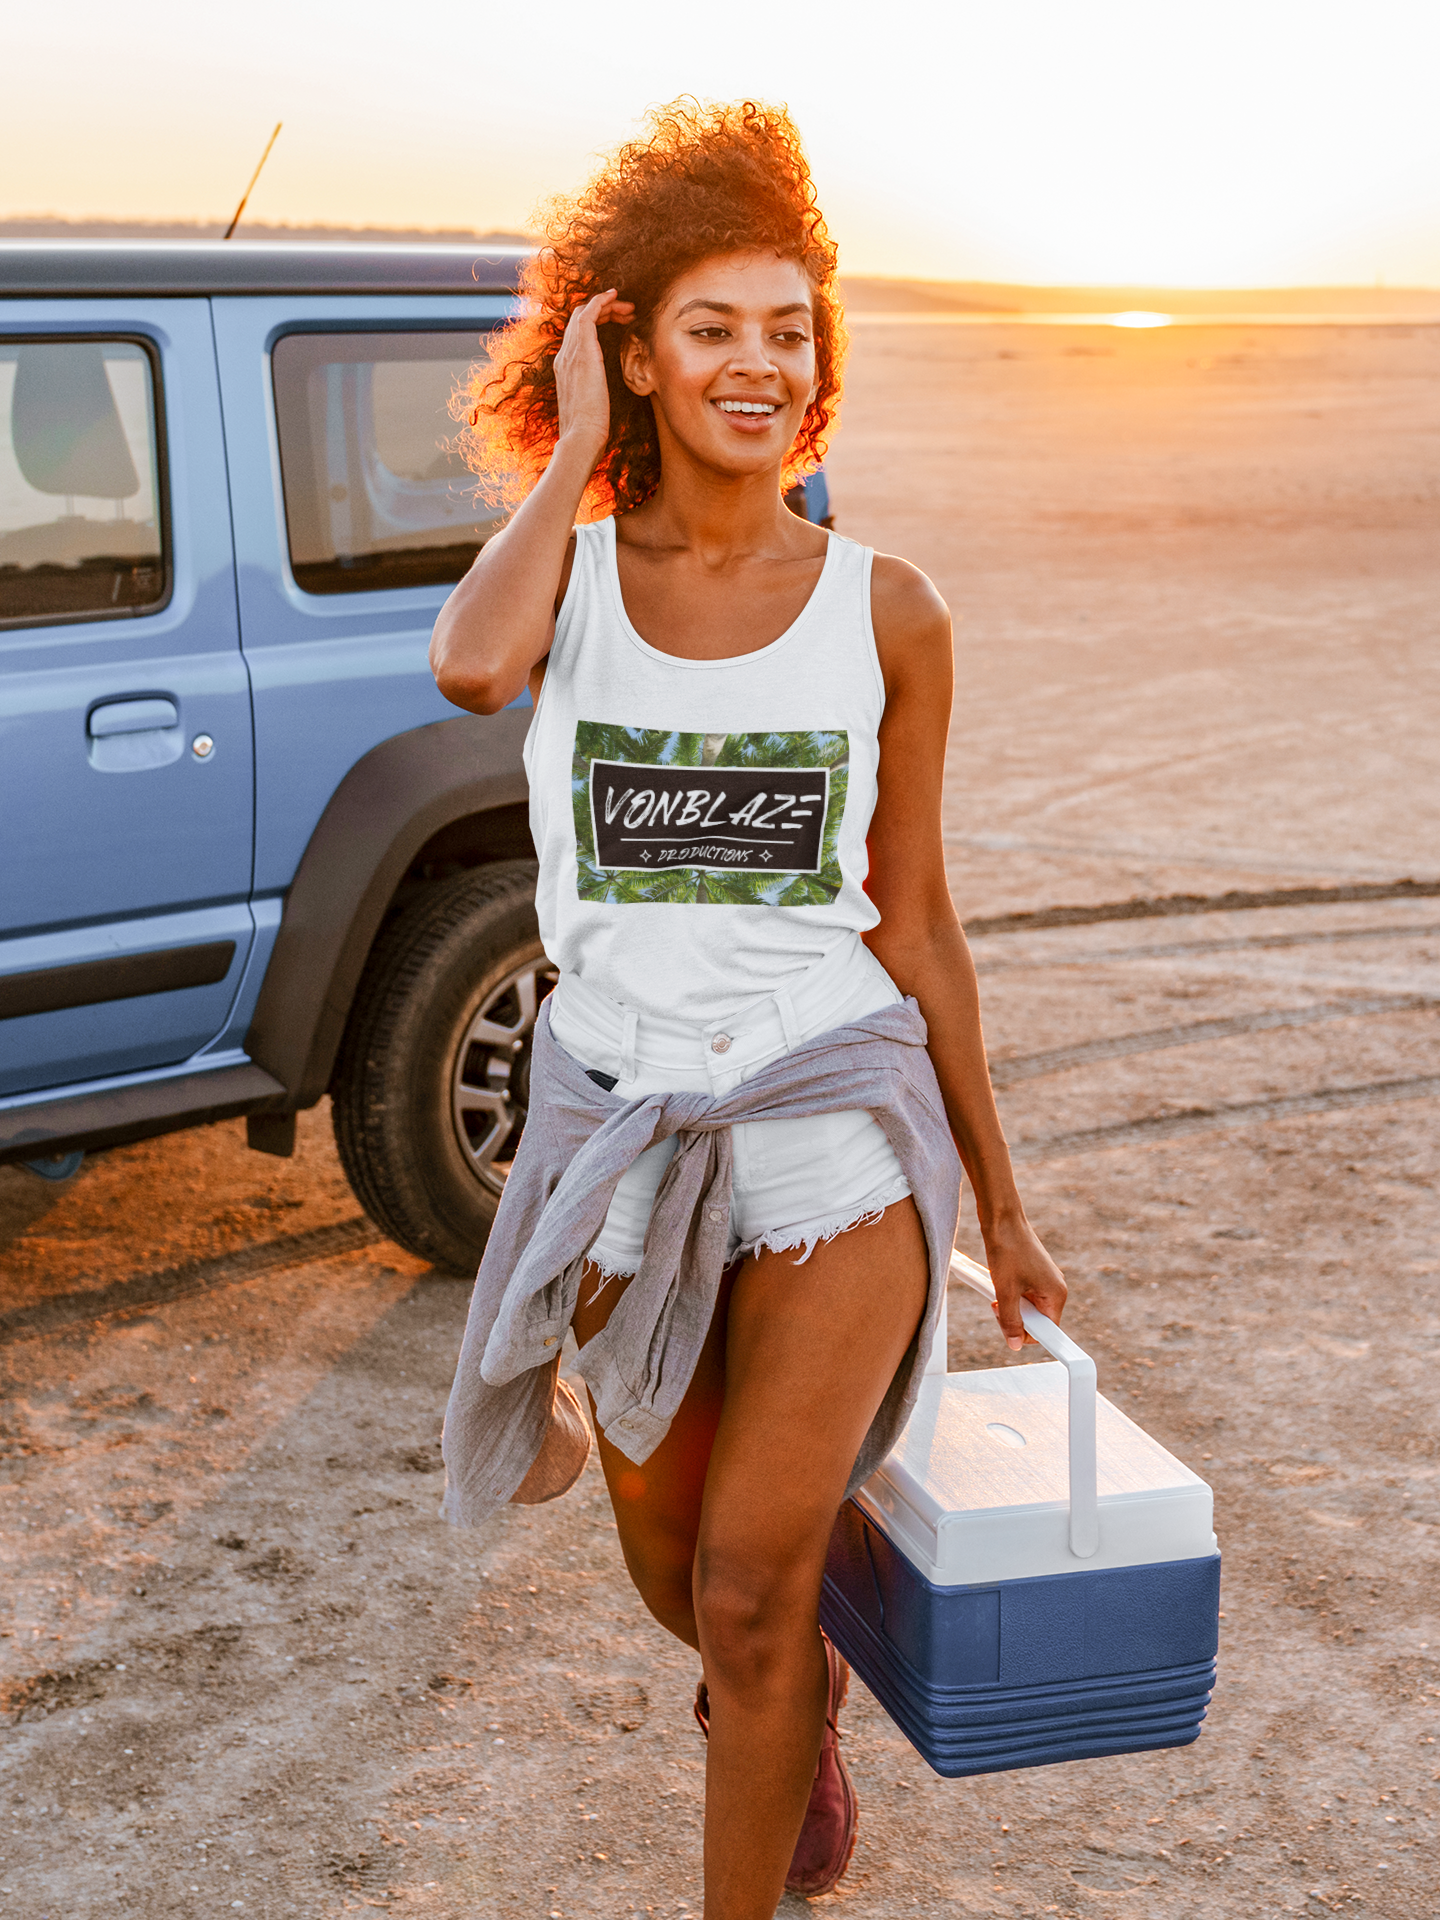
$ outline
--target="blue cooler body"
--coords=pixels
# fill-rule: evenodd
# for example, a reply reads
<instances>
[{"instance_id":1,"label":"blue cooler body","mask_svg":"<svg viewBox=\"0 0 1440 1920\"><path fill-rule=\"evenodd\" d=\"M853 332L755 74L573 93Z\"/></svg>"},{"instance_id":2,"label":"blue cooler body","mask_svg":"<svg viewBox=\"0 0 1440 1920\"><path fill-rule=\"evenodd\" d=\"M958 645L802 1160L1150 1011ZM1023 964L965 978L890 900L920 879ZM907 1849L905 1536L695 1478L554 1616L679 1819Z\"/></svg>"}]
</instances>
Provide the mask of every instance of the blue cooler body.
<instances>
[{"instance_id":1,"label":"blue cooler body","mask_svg":"<svg viewBox=\"0 0 1440 1920\"><path fill-rule=\"evenodd\" d=\"M838 1516L822 1591L821 1621L833 1641L928 1763L941 1775L959 1776L1188 1744L1198 1737L1216 1675L1220 1570L1209 1487L1095 1391L1094 1364L1057 1328L1027 1307L1026 1327L1064 1363L951 1375L943 1372L944 1319L916 1409L893 1453ZM952 1274L988 1293L985 1271L957 1254Z\"/></svg>"}]
</instances>

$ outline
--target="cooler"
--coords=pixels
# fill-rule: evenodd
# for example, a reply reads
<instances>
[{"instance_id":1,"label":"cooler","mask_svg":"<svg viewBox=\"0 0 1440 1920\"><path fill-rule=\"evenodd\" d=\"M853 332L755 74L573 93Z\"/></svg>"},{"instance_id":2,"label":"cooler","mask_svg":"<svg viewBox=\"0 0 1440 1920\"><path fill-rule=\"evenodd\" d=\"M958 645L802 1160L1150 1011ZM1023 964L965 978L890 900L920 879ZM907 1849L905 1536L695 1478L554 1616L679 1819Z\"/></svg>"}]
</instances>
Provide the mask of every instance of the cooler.
<instances>
[{"instance_id":1,"label":"cooler","mask_svg":"<svg viewBox=\"0 0 1440 1920\"><path fill-rule=\"evenodd\" d=\"M941 1775L959 1776L1187 1744L1197 1739L1216 1675L1220 1566L1208 1486L1096 1391L1095 1363L1051 1321L1026 1305L1025 1328L1059 1363L947 1374L945 1312L917 1405L896 1447L839 1515L829 1553L820 1609L825 1630L924 1758ZM994 1300L987 1271L957 1252L951 1275Z\"/></svg>"}]
</instances>

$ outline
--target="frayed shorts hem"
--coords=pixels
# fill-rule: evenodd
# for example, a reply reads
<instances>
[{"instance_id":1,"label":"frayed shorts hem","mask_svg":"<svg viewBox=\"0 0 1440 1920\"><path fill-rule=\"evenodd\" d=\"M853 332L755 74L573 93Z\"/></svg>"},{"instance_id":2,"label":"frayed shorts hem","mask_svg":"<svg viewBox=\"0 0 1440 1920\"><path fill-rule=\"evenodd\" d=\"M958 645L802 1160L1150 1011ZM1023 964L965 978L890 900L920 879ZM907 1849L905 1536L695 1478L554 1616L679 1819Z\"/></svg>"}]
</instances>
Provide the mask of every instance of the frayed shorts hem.
<instances>
[{"instance_id":1,"label":"frayed shorts hem","mask_svg":"<svg viewBox=\"0 0 1440 1920\"><path fill-rule=\"evenodd\" d=\"M764 1252L780 1253L803 1249L793 1264L797 1266L806 1262L817 1245L825 1243L857 1227L878 1221L889 1206L912 1196L909 1182L901 1176L845 1212L786 1227L770 1230L740 1245L730 1257L732 1262Z\"/></svg>"},{"instance_id":2,"label":"frayed shorts hem","mask_svg":"<svg viewBox=\"0 0 1440 1920\"><path fill-rule=\"evenodd\" d=\"M857 1227L878 1221L889 1206L912 1196L908 1181L901 1175L842 1212L821 1216L795 1224L773 1228L743 1241L738 1241L727 1254L726 1266L762 1252L784 1253L799 1250L794 1266L806 1263L817 1245L824 1244ZM609 1253L602 1247L603 1233L587 1253L586 1260L600 1273L602 1285L615 1277L632 1278L639 1266L639 1256Z\"/></svg>"}]
</instances>

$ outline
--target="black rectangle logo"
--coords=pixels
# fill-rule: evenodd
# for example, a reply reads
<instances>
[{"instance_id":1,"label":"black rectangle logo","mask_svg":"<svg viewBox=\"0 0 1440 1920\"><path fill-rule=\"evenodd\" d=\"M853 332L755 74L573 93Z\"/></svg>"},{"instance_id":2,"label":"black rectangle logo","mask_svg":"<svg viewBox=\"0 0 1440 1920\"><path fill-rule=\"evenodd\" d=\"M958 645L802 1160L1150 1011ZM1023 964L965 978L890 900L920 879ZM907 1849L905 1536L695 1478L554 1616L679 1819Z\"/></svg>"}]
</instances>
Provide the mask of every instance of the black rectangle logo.
<instances>
[{"instance_id":1,"label":"black rectangle logo","mask_svg":"<svg viewBox=\"0 0 1440 1920\"><path fill-rule=\"evenodd\" d=\"M818 873L829 794L829 769L747 768L668 766L595 760L590 766L590 799L597 866L614 870L657 871L678 866L754 872Z\"/></svg>"}]
</instances>

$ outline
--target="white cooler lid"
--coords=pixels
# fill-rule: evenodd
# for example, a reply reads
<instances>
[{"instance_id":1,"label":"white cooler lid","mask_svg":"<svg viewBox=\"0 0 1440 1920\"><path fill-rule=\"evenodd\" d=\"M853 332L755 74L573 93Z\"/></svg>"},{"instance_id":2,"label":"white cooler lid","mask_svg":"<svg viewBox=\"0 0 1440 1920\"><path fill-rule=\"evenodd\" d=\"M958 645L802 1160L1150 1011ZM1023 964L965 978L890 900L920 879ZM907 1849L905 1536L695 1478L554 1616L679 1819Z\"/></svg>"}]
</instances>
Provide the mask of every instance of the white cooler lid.
<instances>
[{"instance_id":1,"label":"white cooler lid","mask_svg":"<svg viewBox=\"0 0 1440 1920\"><path fill-rule=\"evenodd\" d=\"M1065 1367L1051 1363L925 1377L915 1409L895 1448L857 1495L861 1506L931 1583L950 1586L1199 1557L1216 1552L1209 1486L1101 1395L1095 1396L1099 1546L1093 1554L1077 1556L1069 1540L1068 1385Z\"/></svg>"},{"instance_id":2,"label":"white cooler lid","mask_svg":"<svg viewBox=\"0 0 1440 1920\"><path fill-rule=\"evenodd\" d=\"M942 1309L930 1362L913 1412L896 1446L856 1496L859 1504L926 1578L938 1585L970 1584L1207 1556L1216 1552L1210 1487L1095 1390L1095 1364L1070 1338L1026 1303L1021 1310L1027 1330L1063 1364L1033 1364L951 1374L944 1371L948 1314ZM951 1277L994 1300L986 1270L957 1252L952 1258ZM1072 1512L1071 1472L1078 1492Z\"/></svg>"}]
</instances>

